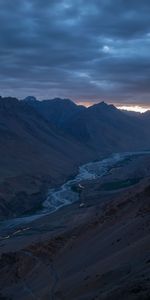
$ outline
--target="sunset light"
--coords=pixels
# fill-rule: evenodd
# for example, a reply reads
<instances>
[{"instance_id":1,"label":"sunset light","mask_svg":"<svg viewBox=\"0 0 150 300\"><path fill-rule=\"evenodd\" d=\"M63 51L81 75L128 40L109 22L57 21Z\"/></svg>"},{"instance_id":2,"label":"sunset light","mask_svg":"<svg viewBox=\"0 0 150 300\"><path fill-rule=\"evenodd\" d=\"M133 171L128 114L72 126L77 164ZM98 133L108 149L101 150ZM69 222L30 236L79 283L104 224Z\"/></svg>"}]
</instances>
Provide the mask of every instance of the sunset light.
<instances>
[{"instance_id":1,"label":"sunset light","mask_svg":"<svg viewBox=\"0 0 150 300\"><path fill-rule=\"evenodd\" d=\"M150 110L150 107L146 107L138 105L121 105L113 104L115 105L117 109L136 112L143 113L147 112L146 111ZM93 105L94 103L91 101L81 101L76 103L79 105L82 105L86 107L89 107Z\"/></svg>"},{"instance_id":2,"label":"sunset light","mask_svg":"<svg viewBox=\"0 0 150 300\"><path fill-rule=\"evenodd\" d=\"M87 107L89 107L93 105L95 103L88 101L83 102L85 101L82 102L82 101L78 102L77 101L77 105L81 105Z\"/></svg>"},{"instance_id":3,"label":"sunset light","mask_svg":"<svg viewBox=\"0 0 150 300\"><path fill-rule=\"evenodd\" d=\"M130 105L132 106L128 105L124 105L126 106L115 106L119 109L124 110L137 112L144 113L149 110L150 110L150 107L144 107L137 105L132 105L134 106Z\"/></svg>"}]
</instances>

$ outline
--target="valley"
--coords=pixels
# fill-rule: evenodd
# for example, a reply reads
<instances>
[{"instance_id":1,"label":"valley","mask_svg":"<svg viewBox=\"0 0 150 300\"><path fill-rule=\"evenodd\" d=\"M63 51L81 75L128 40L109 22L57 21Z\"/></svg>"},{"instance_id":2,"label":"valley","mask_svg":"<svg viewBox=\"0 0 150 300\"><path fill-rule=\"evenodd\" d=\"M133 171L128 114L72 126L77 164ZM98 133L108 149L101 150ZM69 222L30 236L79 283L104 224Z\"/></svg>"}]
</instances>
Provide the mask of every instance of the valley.
<instances>
[{"instance_id":1,"label":"valley","mask_svg":"<svg viewBox=\"0 0 150 300\"><path fill-rule=\"evenodd\" d=\"M150 198L150 153L134 155L133 153L114 163L110 167L103 176L92 176L92 180L88 175L86 179L81 181L84 188L80 194L80 199L70 205L64 206L55 212L48 214L30 222L13 227L1 227L1 238L0 245L1 257L0 264L2 272L4 275L0 282L2 296L8 299L58 299L137 299L148 299L149 295L149 283L150 277L149 268L150 238L149 234L150 224L149 220ZM111 184L134 179L139 179L131 184L118 187ZM95 166L98 162L90 166L90 170L100 170ZM102 187L110 184L108 190ZM80 207L80 203L84 203L84 206Z\"/></svg>"},{"instance_id":2,"label":"valley","mask_svg":"<svg viewBox=\"0 0 150 300\"><path fill-rule=\"evenodd\" d=\"M0 163L1 167L0 172L0 221L32 213L40 209L46 197L49 188L56 188L77 174L79 166L87 163L91 161L100 160L111 155L112 153L121 152L148 151L150 147L149 125L150 121L148 112L138 117L127 115L117 109L112 105L108 105L103 102L87 108L77 105L68 99L57 99L39 101L32 97L29 97L22 101L10 97L4 98L0 97Z\"/></svg>"},{"instance_id":3,"label":"valley","mask_svg":"<svg viewBox=\"0 0 150 300\"><path fill-rule=\"evenodd\" d=\"M109 177L110 172L115 169L121 164L127 164L131 159L131 161L139 157L146 156L150 155L149 151L142 152L134 152L116 153L107 158L100 160L102 161L91 162L79 167L78 174L73 179L69 180L61 186L56 188L49 189L48 193L45 200L41 204L41 209L36 211L32 214L23 217L10 219L7 221L1 222L0 226L4 228L12 228L19 225L26 224L37 219L50 214L56 211L62 207L69 205L77 201L84 205L84 203L81 203L81 194L83 194L85 187L87 183L91 185L91 181L95 183L98 179L101 183L101 191L111 191L123 188L127 188L139 182L143 177L134 176L133 178L128 178L124 180L120 181L112 181L105 182L105 177ZM112 177L112 180L116 178Z\"/></svg>"},{"instance_id":4,"label":"valley","mask_svg":"<svg viewBox=\"0 0 150 300\"><path fill-rule=\"evenodd\" d=\"M0 161L0 300L150 300L150 50L150 1L100 0L0 0Z\"/></svg>"},{"instance_id":5,"label":"valley","mask_svg":"<svg viewBox=\"0 0 150 300\"><path fill-rule=\"evenodd\" d=\"M125 114L114 107L103 102L88 108L78 106L68 99L60 99L46 100L42 102L32 98L21 101L14 98L1 98L0 103L0 199L0 269L2 275L0 279L0 299L11 300L30 300L34 299L47 300L53 299L64 300L76 299L83 300L130 300L149 299L150 285L149 261L150 245L149 227L150 223L150 159L149 114L134 116Z\"/></svg>"}]
</instances>

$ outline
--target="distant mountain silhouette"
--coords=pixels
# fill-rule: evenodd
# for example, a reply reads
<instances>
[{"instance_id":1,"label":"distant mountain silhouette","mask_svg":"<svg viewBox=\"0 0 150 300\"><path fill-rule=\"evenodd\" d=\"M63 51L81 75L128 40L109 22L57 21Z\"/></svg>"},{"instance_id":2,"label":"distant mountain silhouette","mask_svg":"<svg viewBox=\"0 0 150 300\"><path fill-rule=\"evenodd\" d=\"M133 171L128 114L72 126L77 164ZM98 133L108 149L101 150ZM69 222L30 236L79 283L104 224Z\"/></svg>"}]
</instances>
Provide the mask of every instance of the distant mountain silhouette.
<instances>
[{"instance_id":1,"label":"distant mountain silhouette","mask_svg":"<svg viewBox=\"0 0 150 300\"><path fill-rule=\"evenodd\" d=\"M136 111L132 111L122 110L124 109L120 110L127 115L133 117L140 117L141 115L141 113Z\"/></svg>"},{"instance_id":2,"label":"distant mountain silhouette","mask_svg":"<svg viewBox=\"0 0 150 300\"><path fill-rule=\"evenodd\" d=\"M72 101L68 99L64 99L56 98L51 100L47 100L39 101L35 98L31 96L28 97L23 100L29 105L35 108L44 118L52 123L56 126L61 128L65 127L65 124L69 122L72 118L73 117L80 112L85 110L87 109L83 106L78 106Z\"/></svg>"},{"instance_id":3,"label":"distant mountain silhouette","mask_svg":"<svg viewBox=\"0 0 150 300\"><path fill-rule=\"evenodd\" d=\"M81 142L99 151L112 151L129 150L144 149L150 146L149 130L146 125L145 127L146 115L142 117L137 118L137 115L133 114L133 115L124 113L123 111L119 110L113 105L108 105L104 102L102 102L86 108L82 106L78 106L70 100L66 99L61 99L57 98L52 100L38 101L31 101L27 103L34 107L42 116L42 117L51 122L66 133L69 134Z\"/></svg>"}]
</instances>

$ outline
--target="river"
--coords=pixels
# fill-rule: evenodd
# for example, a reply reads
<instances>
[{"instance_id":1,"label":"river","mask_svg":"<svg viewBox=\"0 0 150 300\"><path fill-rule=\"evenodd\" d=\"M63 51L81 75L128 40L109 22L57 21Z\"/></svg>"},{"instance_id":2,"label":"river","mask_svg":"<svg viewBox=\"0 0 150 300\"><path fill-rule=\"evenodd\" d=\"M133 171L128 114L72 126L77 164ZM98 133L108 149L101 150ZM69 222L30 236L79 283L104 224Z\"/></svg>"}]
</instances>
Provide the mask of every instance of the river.
<instances>
[{"instance_id":1,"label":"river","mask_svg":"<svg viewBox=\"0 0 150 300\"><path fill-rule=\"evenodd\" d=\"M64 184L58 188L49 190L46 200L43 202L43 206L42 210L32 215L16 218L1 222L1 226L4 228L11 228L17 225L29 224L28 223L49 214L53 213L59 209L64 206L69 205L79 200L79 193L84 187L84 181L90 180L91 181L100 178L108 173L113 166L114 168L117 163L122 162L126 159L132 157L136 155L143 155L150 154L150 151L144 151L140 152L131 152L117 153L113 154L109 157L99 161L93 162L88 163L79 167L79 171L74 179L68 181Z\"/></svg>"}]
</instances>

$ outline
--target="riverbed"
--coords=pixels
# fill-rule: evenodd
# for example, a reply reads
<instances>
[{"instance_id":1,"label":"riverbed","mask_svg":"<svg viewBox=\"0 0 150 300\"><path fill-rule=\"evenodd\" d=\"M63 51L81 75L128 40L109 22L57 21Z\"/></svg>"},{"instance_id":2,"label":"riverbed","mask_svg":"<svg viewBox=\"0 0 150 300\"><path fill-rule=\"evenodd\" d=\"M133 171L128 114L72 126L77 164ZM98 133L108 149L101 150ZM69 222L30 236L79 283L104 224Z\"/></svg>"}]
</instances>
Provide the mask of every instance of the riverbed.
<instances>
[{"instance_id":1,"label":"riverbed","mask_svg":"<svg viewBox=\"0 0 150 300\"><path fill-rule=\"evenodd\" d=\"M111 169L115 167L118 163L123 162L130 158L131 159L137 156L150 154L150 151L144 151L140 152L129 152L117 153L113 154L109 157L99 161L94 162L90 162L79 167L79 171L75 178L68 181L62 185L58 188L54 189L50 189L48 192L47 197L43 203L43 208L38 212L31 215L15 218L5 221L1 222L1 228L12 228L18 225L28 224L33 221L46 215L52 214L62 207L69 205L80 200L80 193L84 187L84 182L90 181L99 180L108 173Z\"/></svg>"}]
</instances>

